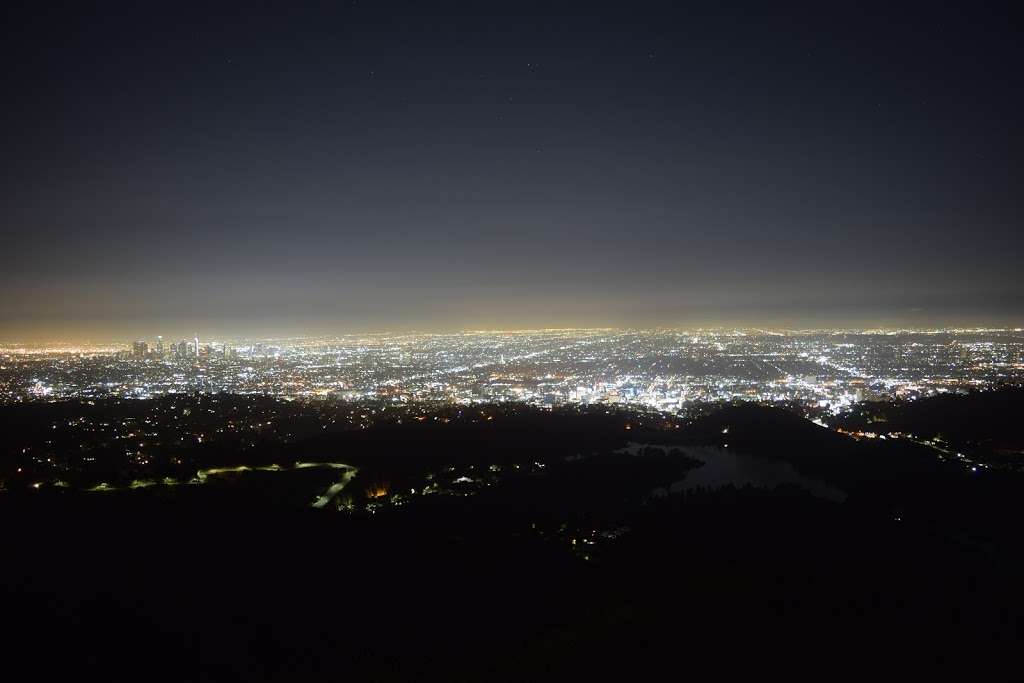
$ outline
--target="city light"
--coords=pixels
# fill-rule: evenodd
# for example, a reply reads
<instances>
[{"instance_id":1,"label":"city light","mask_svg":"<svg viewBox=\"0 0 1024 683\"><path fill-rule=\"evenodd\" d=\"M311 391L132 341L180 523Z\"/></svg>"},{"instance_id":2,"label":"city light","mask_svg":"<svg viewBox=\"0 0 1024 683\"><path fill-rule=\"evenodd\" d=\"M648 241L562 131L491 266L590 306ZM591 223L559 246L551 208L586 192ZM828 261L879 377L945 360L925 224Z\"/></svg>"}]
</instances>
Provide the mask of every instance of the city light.
<instances>
[{"instance_id":1,"label":"city light","mask_svg":"<svg viewBox=\"0 0 1024 683\"><path fill-rule=\"evenodd\" d=\"M161 337L136 341L129 347L0 348L0 400L7 402L115 397L141 399L183 393L227 393L264 395L288 399L385 400L397 403L427 401L460 404L516 402L546 407L564 404L626 405L665 412L683 412L689 404L721 401L796 402L832 412L866 400L922 397L947 392L961 392L1020 380L1024 375L1024 334L1017 330L974 329L769 332L752 330L647 331L596 329L440 333L436 334L370 335L264 340L182 340L165 346Z\"/></svg>"}]
</instances>

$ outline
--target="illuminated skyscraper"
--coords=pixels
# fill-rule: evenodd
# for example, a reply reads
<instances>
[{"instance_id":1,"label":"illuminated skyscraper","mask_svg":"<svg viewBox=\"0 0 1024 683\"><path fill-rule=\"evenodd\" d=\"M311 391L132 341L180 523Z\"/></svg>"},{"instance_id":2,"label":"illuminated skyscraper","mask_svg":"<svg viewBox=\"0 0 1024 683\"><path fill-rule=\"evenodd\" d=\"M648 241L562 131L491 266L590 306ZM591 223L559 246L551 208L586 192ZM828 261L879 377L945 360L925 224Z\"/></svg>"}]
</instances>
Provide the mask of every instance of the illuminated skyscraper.
<instances>
[{"instance_id":1,"label":"illuminated skyscraper","mask_svg":"<svg viewBox=\"0 0 1024 683\"><path fill-rule=\"evenodd\" d=\"M195 355L198 360L200 353L199 339L197 334L194 338L194 345Z\"/></svg>"},{"instance_id":2,"label":"illuminated skyscraper","mask_svg":"<svg viewBox=\"0 0 1024 683\"><path fill-rule=\"evenodd\" d=\"M156 353L161 359L164 355L164 345L162 336L158 335L156 339Z\"/></svg>"},{"instance_id":3,"label":"illuminated skyscraper","mask_svg":"<svg viewBox=\"0 0 1024 683\"><path fill-rule=\"evenodd\" d=\"M146 356L148 352L148 346L147 342L141 340L134 342L133 347L133 356L141 358Z\"/></svg>"}]
</instances>

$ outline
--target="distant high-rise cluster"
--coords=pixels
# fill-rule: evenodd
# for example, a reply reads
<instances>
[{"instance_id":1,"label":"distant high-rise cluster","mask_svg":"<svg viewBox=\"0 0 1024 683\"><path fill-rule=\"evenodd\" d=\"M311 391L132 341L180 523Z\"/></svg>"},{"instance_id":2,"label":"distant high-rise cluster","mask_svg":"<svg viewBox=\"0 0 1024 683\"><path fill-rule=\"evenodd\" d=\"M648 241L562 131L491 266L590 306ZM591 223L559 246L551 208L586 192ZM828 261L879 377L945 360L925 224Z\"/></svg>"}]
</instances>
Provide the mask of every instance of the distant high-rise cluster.
<instances>
[{"instance_id":1,"label":"distant high-rise cluster","mask_svg":"<svg viewBox=\"0 0 1024 683\"><path fill-rule=\"evenodd\" d=\"M184 339L179 342L172 342L166 348L162 336L156 336L156 343L152 346L145 340L135 341L132 346L131 357L138 359L161 360L176 360L180 361L197 360L205 358L222 358L229 359L237 356L235 349L228 344L211 342L204 345L200 344L199 336L195 335L192 340Z\"/></svg>"}]
</instances>

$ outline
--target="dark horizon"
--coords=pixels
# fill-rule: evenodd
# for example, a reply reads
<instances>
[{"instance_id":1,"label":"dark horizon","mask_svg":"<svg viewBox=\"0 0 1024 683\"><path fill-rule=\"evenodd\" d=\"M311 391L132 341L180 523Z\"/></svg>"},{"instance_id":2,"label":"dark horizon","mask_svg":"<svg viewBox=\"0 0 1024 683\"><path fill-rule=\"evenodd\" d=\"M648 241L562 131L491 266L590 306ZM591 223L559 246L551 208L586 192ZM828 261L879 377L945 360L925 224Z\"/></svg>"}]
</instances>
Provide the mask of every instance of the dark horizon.
<instances>
[{"instance_id":1,"label":"dark horizon","mask_svg":"<svg viewBox=\"0 0 1024 683\"><path fill-rule=\"evenodd\" d=\"M305 11L273 3L244 8L5 8L4 39L8 77L0 219L6 237L0 260L0 341L121 340L160 334L261 335L584 327L852 327L1021 326L1024 322L1020 174L1024 145L1018 126L1022 101L1019 18L991 7L866 10L806 6L695 8L668 3L557 5L355 2Z\"/></svg>"}]
</instances>

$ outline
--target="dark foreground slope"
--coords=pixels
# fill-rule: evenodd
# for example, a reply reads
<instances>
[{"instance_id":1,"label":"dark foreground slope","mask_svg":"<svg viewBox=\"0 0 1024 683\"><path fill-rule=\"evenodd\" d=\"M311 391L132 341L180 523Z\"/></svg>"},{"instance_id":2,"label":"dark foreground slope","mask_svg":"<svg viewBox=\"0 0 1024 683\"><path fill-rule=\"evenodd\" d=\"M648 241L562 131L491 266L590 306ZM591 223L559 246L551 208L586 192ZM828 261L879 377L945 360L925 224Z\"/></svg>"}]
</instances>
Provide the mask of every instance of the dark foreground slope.
<instances>
[{"instance_id":1,"label":"dark foreground slope","mask_svg":"<svg viewBox=\"0 0 1024 683\"><path fill-rule=\"evenodd\" d=\"M479 449L480 462L511 469L512 474L471 491L455 490L365 512L271 506L230 495L231 488L191 487L180 497L149 489L100 495L58 490L8 491L0 499L5 528L3 557L4 663L6 670L46 680L63 675L110 680L529 680L677 678L708 671L721 677L769 673L818 678L966 675L1005 678L1015 665L1023 610L1016 539L993 510L1017 520L1010 473L987 473L984 480L925 461L927 453L856 441L771 409L741 406L686 428L640 431L627 415L602 419L510 414L449 429L390 426L377 441L384 464L364 452L355 481L396 479L402 469L440 471L448 449L455 453L447 467L465 467L468 454ZM654 499L648 492L684 477L696 463L680 452L614 453L627 439L674 444L715 444L725 436L731 448L788 460L851 491L844 505L820 500L797 488L690 490ZM868 473L881 459L896 473L873 488ZM330 435L305 443L335 456ZM939 503L971 514L946 515ZM989 497L984 514L969 509ZM419 448L431 465L414 462Z\"/></svg>"},{"instance_id":2,"label":"dark foreground slope","mask_svg":"<svg viewBox=\"0 0 1024 683\"><path fill-rule=\"evenodd\" d=\"M997 467L1021 470L1024 466L1024 433L1021 422L1024 411L1024 388L1008 387L997 391L979 391L966 394L944 394L913 401L872 402L860 404L836 421L838 426L850 431L868 431L882 435L901 434L928 441L945 450L967 454L972 457L982 459Z\"/></svg>"}]
</instances>

